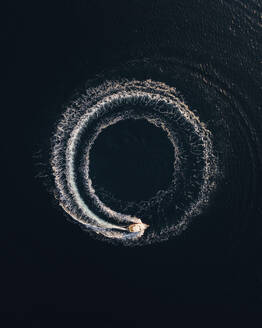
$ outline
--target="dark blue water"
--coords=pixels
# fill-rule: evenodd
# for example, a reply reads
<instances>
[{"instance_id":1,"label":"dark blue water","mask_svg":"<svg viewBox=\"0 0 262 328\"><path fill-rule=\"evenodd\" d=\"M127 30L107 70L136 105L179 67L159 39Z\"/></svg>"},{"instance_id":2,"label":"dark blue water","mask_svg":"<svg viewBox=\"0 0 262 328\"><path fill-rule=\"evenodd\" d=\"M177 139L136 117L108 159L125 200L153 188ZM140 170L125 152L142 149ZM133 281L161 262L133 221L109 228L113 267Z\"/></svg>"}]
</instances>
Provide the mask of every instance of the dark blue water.
<instances>
[{"instance_id":1,"label":"dark blue water","mask_svg":"<svg viewBox=\"0 0 262 328\"><path fill-rule=\"evenodd\" d=\"M262 157L261 58L262 52L261 1L208 1L204 0L170 1L135 1L84 1L49 5L11 4L9 30L11 51L9 59L11 88L9 100L14 106L14 110L24 123L19 139L22 146L17 149L16 159L31 158L34 153L34 169L27 174L29 164L19 160L19 175L16 160L13 171L21 180L15 191L19 194L17 206L10 202L8 219L13 231L4 238L8 255L3 259L3 267L9 268L2 281L11 281L3 290L4 299L3 306L8 309L26 309L37 317L54 318L57 310L65 311L78 310L93 313L109 313L114 317L126 318L130 308L138 308L150 313L168 312L174 319L178 314L178 305L211 304L249 307L261 304L262 296L261 242L262 234ZM54 199L54 181L50 165L50 152L53 134L63 111L72 98L76 99L88 88L96 86L107 80L123 79L138 80L152 79L176 88L185 102L211 132L214 150L219 166L216 187L205 209L194 219L183 233L164 242L142 247L124 247L120 244L113 245L92 237L71 221ZM151 153L145 158L151 165L146 178L155 183L147 189L143 183L139 197L132 192L121 199L121 184L112 185L111 181L96 180L104 201L114 205L116 209L124 209L144 214L137 204L141 199L150 197L157 188L166 188L165 174L161 179L163 186L155 179L159 161L157 156L150 160ZM168 210L163 202L155 207L151 222L157 231L161 231L161 213L167 214ZM131 149L137 143L131 128L113 132L120 135L127 131L127 148ZM161 157L166 159L167 173L169 177L170 153L165 139ZM152 138L143 140L146 150L161 139L158 133L152 132ZM122 146L110 135L107 147L120 151ZM102 170L93 163L94 176ZM13 124L21 127L21 121L17 118ZM131 174L132 170L123 170L122 175ZM127 199L135 204L127 207ZM142 136L136 136L136 140L142 141Z\"/></svg>"}]
</instances>

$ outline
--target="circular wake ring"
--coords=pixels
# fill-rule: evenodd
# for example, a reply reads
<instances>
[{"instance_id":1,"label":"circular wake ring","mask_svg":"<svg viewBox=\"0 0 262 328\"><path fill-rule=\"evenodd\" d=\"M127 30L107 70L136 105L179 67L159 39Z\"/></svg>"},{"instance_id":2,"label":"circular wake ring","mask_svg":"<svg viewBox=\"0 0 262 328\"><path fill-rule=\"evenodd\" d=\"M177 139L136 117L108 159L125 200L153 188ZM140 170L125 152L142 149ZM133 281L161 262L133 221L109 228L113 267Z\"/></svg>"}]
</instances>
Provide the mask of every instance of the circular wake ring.
<instances>
[{"instance_id":1,"label":"circular wake ring","mask_svg":"<svg viewBox=\"0 0 262 328\"><path fill-rule=\"evenodd\" d=\"M53 142L51 163L60 205L72 218L88 229L108 238L124 241L136 241L142 238L145 234L163 236L179 233L186 228L190 219L199 214L208 201L211 192L215 186L215 178L217 171L217 166L211 139L211 133L193 112L188 108L175 89L162 83L149 80L143 81L108 81L98 87L89 89L68 107L57 127ZM143 223L143 218L116 211L108 206L98 197L89 174L90 152L96 139L103 129L127 118L144 119L165 131L174 148L174 176L166 194L174 208L174 219L165 224L165 217L155 230L154 225ZM179 196L183 191L183 202L179 203ZM97 125L95 129L89 126ZM177 199L179 206L175 204Z\"/></svg>"}]
</instances>

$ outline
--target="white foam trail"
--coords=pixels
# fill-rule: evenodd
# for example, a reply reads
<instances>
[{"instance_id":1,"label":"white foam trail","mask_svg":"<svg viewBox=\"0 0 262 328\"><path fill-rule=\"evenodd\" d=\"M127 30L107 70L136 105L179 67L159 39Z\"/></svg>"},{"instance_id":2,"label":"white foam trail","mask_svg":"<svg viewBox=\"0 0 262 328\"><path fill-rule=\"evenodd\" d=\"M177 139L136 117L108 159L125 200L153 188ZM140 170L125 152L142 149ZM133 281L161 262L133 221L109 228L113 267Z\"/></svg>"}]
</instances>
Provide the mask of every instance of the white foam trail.
<instances>
[{"instance_id":1,"label":"white foam trail","mask_svg":"<svg viewBox=\"0 0 262 328\"><path fill-rule=\"evenodd\" d=\"M96 88L90 89L67 109L57 127L54 139L51 162L60 204L67 213L74 219L97 233L109 238L125 240L133 240L141 238L148 226L143 224L141 219L117 212L105 205L96 194L89 176L89 154L92 146L99 133L106 127L126 118L125 115L120 115L109 122L100 125L100 129L90 138L85 156L85 171L86 185L89 195L98 209L108 217L115 220L121 224L112 224L99 216L90 209L81 196L76 180L75 157L79 147L80 139L86 127L93 119L98 120L101 115L122 104L132 104L141 103L145 106L153 104L159 115L165 114L183 117L191 125L192 131L196 134L203 144L203 152L204 166L202 178L203 183L197 198L187 208L184 215L177 224L169 228L173 232L178 233L187 226L188 219L199 213L201 209L208 201L210 193L215 186L211 178L217 171L211 140L211 134L198 118L179 97L175 89L161 83L149 80L145 81L108 81ZM158 121L145 116L148 121L164 129L173 145L176 156L174 166L179 166L179 150L176 141L164 121Z\"/></svg>"}]
</instances>

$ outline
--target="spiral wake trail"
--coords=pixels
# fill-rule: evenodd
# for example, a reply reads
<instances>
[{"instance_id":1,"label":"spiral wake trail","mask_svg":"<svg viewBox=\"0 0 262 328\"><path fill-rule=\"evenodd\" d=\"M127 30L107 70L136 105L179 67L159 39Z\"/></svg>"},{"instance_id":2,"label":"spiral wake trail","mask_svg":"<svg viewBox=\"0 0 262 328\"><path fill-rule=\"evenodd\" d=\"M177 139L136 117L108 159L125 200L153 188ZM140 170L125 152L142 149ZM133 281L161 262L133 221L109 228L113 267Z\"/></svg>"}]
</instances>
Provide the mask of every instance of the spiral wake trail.
<instances>
[{"instance_id":1,"label":"spiral wake trail","mask_svg":"<svg viewBox=\"0 0 262 328\"><path fill-rule=\"evenodd\" d=\"M51 164L60 205L73 219L81 224L84 228L108 239L119 240L125 243L139 242L142 238L144 243L165 239L172 235L176 235L185 229L192 218L200 214L203 209L208 203L211 192L215 189L218 170L217 160L213 150L212 135L205 125L185 103L174 87L170 87L165 83L148 80L126 80L107 81L94 88L89 88L70 104L67 108L58 124L53 138ZM162 216L157 224L146 221L146 214L140 216L116 210L107 204L98 196L90 175L90 152L101 132L109 127L127 119L144 120L156 127L162 129L172 145L174 153L173 176L167 189L159 192L146 202L148 207L154 212L156 204L163 209Z\"/></svg>"}]
</instances>

